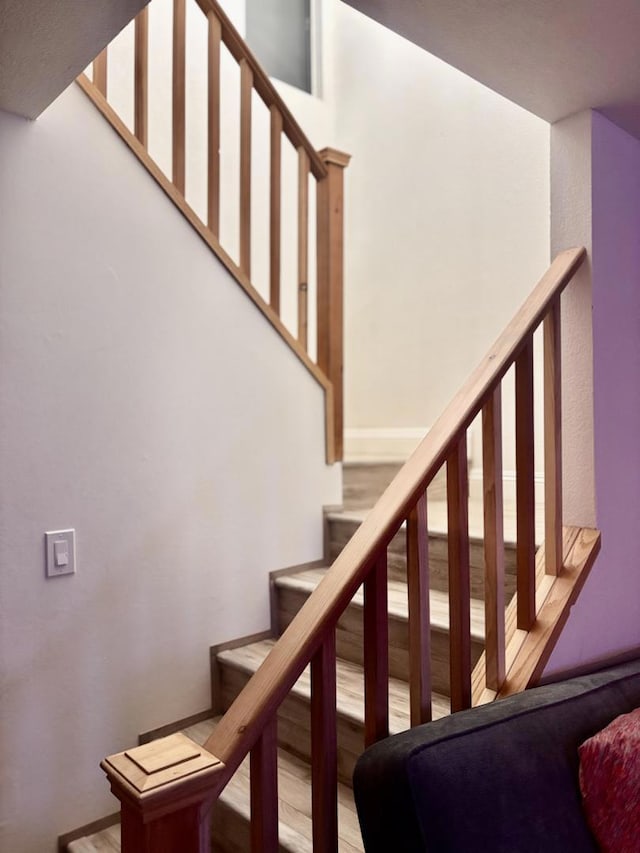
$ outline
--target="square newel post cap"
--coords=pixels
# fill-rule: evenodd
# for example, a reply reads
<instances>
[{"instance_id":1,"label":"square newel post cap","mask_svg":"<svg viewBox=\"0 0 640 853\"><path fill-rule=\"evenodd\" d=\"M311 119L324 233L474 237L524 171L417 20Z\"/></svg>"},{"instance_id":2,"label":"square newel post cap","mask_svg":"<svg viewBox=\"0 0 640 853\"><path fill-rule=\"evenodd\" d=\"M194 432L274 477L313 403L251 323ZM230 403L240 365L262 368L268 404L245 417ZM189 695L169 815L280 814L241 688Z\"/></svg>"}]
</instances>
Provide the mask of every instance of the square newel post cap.
<instances>
[{"instance_id":1,"label":"square newel post cap","mask_svg":"<svg viewBox=\"0 0 640 853\"><path fill-rule=\"evenodd\" d=\"M326 147L318 151L318 155L323 162L328 165L335 165L343 168L347 167L351 159L351 155L330 147Z\"/></svg>"},{"instance_id":2,"label":"square newel post cap","mask_svg":"<svg viewBox=\"0 0 640 853\"><path fill-rule=\"evenodd\" d=\"M112 791L123 803L140 811L144 822L156 819L159 815L174 812L216 796L222 784L224 764L216 757L181 732L108 757L100 763L110 782Z\"/></svg>"}]
</instances>

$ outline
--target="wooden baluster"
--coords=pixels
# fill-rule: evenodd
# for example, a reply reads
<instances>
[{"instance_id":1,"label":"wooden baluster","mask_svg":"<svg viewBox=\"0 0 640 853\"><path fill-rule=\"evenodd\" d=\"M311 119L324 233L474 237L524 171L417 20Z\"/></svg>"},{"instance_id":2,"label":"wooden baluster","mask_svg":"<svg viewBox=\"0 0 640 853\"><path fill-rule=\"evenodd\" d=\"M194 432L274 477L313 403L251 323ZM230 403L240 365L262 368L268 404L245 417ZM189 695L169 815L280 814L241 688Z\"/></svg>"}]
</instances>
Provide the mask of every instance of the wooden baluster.
<instances>
[{"instance_id":1,"label":"wooden baluster","mask_svg":"<svg viewBox=\"0 0 640 853\"><path fill-rule=\"evenodd\" d=\"M484 589L485 597L485 629L486 685L489 689L497 691L501 688L506 676L505 657L505 622L503 500L501 398L501 389L498 385L482 409L483 452L484 557L485 561Z\"/></svg>"},{"instance_id":2,"label":"wooden baluster","mask_svg":"<svg viewBox=\"0 0 640 853\"><path fill-rule=\"evenodd\" d=\"M271 106L271 117L270 170L270 305L279 316L280 312L281 245L281 167L282 115L276 106Z\"/></svg>"},{"instance_id":3,"label":"wooden baluster","mask_svg":"<svg viewBox=\"0 0 640 853\"><path fill-rule=\"evenodd\" d=\"M559 296L552 305L544 321L544 434L545 478L545 547L546 573L554 575L559 575L563 562L562 544L563 540L562 517L562 445L561 404L561 326L560 301Z\"/></svg>"},{"instance_id":4,"label":"wooden baluster","mask_svg":"<svg viewBox=\"0 0 640 853\"><path fill-rule=\"evenodd\" d=\"M447 460L448 547L449 567L450 677L451 711L458 711L471 706L471 643L470 620L470 566L468 520L468 485L466 440L463 436Z\"/></svg>"},{"instance_id":5,"label":"wooden baluster","mask_svg":"<svg viewBox=\"0 0 640 853\"><path fill-rule=\"evenodd\" d=\"M419 498L407 520L407 571L408 593L410 698L411 725L415 726L432 720L431 652L428 544L427 504L426 493Z\"/></svg>"},{"instance_id":6,"label":"wooden baluster","mask_svg":"<svg viewBox=\"0 0 640 853\"><path fill-rule=\"evenodd\" d=\"M220 21L211 10L208 14L208 105L207 180L207 195L208 199L207 220L208 227L215 237L219 239L220 193L220 94L221 28Z\"/></svg>"},{"instance_id":7,"label":"wooden baluster","mask_svg":"<svg viewBox=\"0 0 640 853\"><path fill-rule=\"evenodd\" d=\"M334 402L334 437L335 457L338 462L343 458L343 250L344 224L343 200L344 170L350 161L350 156L331 149L323 149L319 154L326 166L328 174L318 182L317 193L317 364L333 384Z\"/></svg>"},{"instance_id":8,"label":"wooden baluster","mask_svg":"<svg viewBox=\"0 0 640 853\"><path fill-rule=\"evenodd\" d=\"M107 61L108 57L108 48L106 48L93 60L93 83L100 93L106 98L107 96L107 73L108 65Z\"/></svg>"},{"instance_id":9,"label":"wooden baluster","mask_svg":"<svg viewBox=\"0 0 640 853\"><path fill-rule=\"evenodd\" d=\"M311 662L311 718L312 782L312 825L314 853L336 853L338 840L337 807L337 726L336 699L336 647L335 630L331 630Z\"/></svg>"},{"instance_id":10,"label":"wooden baluster","mask_svg":"<svg viewBox=\"0 0 640 853\"><path fill-rule=\"evenodd\" d=\"M148 138L148 6L145 6L135 19L134 89L134 130L135 136L146 149Z\"/></svg>"},{"instance_id":11,"label":"wooden baluster","mask_svg":"<svg viewBox=\"0 0 640 853\"><path fill-rule=\"evenodd\" d=\"M298 339L303 348L307 350L308 332L308 250L309 206L308 202L309 192L309 157L304 148L300 147L298 151L298 289Z\"/></svg>"},{"instance_id":12,"label":"wooden baluster","mask_svg":"<svg viewBox=\"0 0 640 853\"><path fill-rule=\"evenodd\" d=\"M172 98L172 176L173 184L184 197L185 191L185 144L186 122L185 92L186 78L186 60L185 45L186 15L185 0L174 0L173 9L173 75Z\"/></svg>"},{"instance_id":13,"label":"wooden baluster","mask_svg":"<svg viewBox=\"0 0 640 853\"><path fill-rule=\"evenodd\" d=\"M388 736L389 716L388 681L389 674L388 653L387 561L386 549L376 559L364 582L364 666L365 688L365 747Z\"/></svg>"},{"instance_id":14,"label":"wooden baluster","mask_svg":"<svg viewBox=\"0 0 640 853\"><path fill-rule=\"evenodd\" d=\"M253 74L249 63L243 58L240 62L241 85L240 128L240 268L249 278L251 273L251 141Z\"/></svg>"},{"instance_id":15,"label":"wooden baluster","mask_svg":"<svg viewBox=\"0 0 640 853\"><path fill-rule=\"evenodd\" d=\"M251 853L277 853L279 845L278 840L278 791L277 768L277 716L274 714L251 751L250 756L250 791L251 813Z\"/></svg>"},{"instance_id":16,"label":"wooden baluster","mask_svg":"<svg viewBox=\"0 0 640 853\"><path fill-rule=\"evenodd\" d=\"M517 520L517 624L519 629L530 630L536 619L535 584L535 493L534 470L534 401L533 378L533 340L531 336L516 359L515 384L516 424L516 498Z\"/></svg>"}]
</instances>

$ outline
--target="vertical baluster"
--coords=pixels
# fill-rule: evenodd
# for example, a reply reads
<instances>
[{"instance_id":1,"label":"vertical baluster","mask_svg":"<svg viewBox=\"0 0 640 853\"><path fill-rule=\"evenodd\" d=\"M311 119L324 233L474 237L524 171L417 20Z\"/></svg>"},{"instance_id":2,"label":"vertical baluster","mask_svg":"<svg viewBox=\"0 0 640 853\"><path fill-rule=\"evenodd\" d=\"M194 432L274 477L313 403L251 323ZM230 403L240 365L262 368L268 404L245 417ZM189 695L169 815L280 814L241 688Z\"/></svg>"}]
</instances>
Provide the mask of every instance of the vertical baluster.
<instances>
[{"instance_id":1,"label":"vertical baluster","mask_svg":"<svg viewBox=\"0 0 640 853\"><path fill-rule=\"evenodd\" d=\"M240 268L249 278L251 269L251 143L253 73L247 61L243 58L240 62L241 84L240 149Z\"/></svg>"},{"instance_id":2,"label":"vertical baluster","mask_svg":"<svg viewBox=\"0 0 640 853\"><path fill-rule=\"evenodd\" d=\"M336 681L336 646L335 631L332 630L312 659L311 664L311 726L312 760L312 825L314 853L334 853L337 849L338 830L337 819L337 746Z\"/></svg>"},{"instance_id":3,"label":"vertical baluster","mask_svg":"<svg viewBox=\"0 0 640 853\"><path fill-rule=\"evenodd\" d=\"M482 411L483 451L484 554L485 564L484 586L485 600L485 626L486 686L492 690L500 690L505 678L505 622L504 565L503 500L501 397L501 389L498 385L484 406Z\"/></svg>"},{"instance_id":4,"label":"vertical baluster","mask_svg":"<svg viewBox=\"0 0 640 853\"><path fill-rule=\"evenodd\" d=\"M516 359L515 388L516 416L516 498L517 520L517 624L519 629L530 630L536 618L535 587L535 493L534 470L534 401L533 378L533 340L531 336Z\"/></svg>"},{"instance_id":5,"label":"vertical baluster","mask_svg":"<svg viewBox=\"0 0 640 853\"><path fill-rule=\"evenodd\" d=\"M471 644L470 621L470 567L468 521L468 485L466 441L464 435L447 460L448 545L449 571L450 675L451 710L457 711L471 706Z\"/></svg>"},{"instance_id":6,"label":"vertical baluster","mask_svg":"<svg viewBox=\"0 0 640 853\"><path fill-rule=\"evenodd\" d=\"M319 153L327 169L328 175L318 182L317 191L317 364L333 384L334 400L334 444L336 461L343 458L343 267L344 207L343 203L344 171L350 160L350 156L331 149L323 149Z\"/></svg>"},{"instance_id":7,"label":"vertical baluster","mask_svg":"<svg viewBox=\"0 0 640 853\"><path fill-rule=\"evenodd\" d=\"M561 421L561 334L560 301L559 296L554 302L544 320L544 424L545 486L545 548L546 570L547 574L558 575L562 567L562 541L563 537L562 524L562 444Z\"/></svg>"},{"instance_id":8,"label":"vertical baluster","mask_svg":"<svg viewBox=\"0 0 640 853\"><path fill-rule=\"evenodd\" d=\"M387 561L386 548L376 559L364 582L364 665L365 687L365 747L387 736L389 722L388 677L389 670L388 655Z\"/></svg>"},{"instance_id":9,"label":"vertical baluster","mask_svg":"<svg viewBox=\"0 0 640 853\"><path fill-rule=\"evenodd\" d=\"M278 853L278 795L277 772L277 718L274 714L251 751L250 758L251 843L252 853Z\"/></svg>"},{"instance_id":10,"label":"vertical baluster","mask_svg":"<svg viewBox=\"0 0 640 853\"><path fill-rule=\"evenodd\" d=\"M303 348L307 349L308 329L307 309L308 291L308 239L309 217L308 203L309 189L309 156L301 146L298 150L298 161L299 165L298 172L298 339Z\"/></svg>"},{"instance_id":11,"label":"vertical baluster","mask_svg":"<svg viewBox=\"0 0 640 853\"><path fill-rule=\"evenodd\" d=\"M107 96L107 63L108 49L106 48L93 60L93 83L101 94L106 98Z\"/></svg>"},{"instance_id":12,"label":"vertical baluster","mask_svg":"<svg viewBox=\"0 0 640 853\"><path fill-rule=\"evenodd\" d=\"M270 177L270 305L279 316L280 310L281 243L281 152L282 130L282 115L276 106L271 106Z\"/></svg>"},{"instance_id":13,"label":"vertical baluster","mask_svg":"<svg viewBox=\"0 0 640 853\"><path fill-rule=\"evenodd\" d=\"M415 726L431 720L432 715L431 698L431 643L430 620L428 542L427 505L426 493L419 498L407 520L407 571L408 593L410 695L411 726Z\"/></svg>"},{"instance_id":14,"label":"vertical baluster","mask_svg":"<svg viewBox=\"0 0 640 853\"><path fill-rule=\"evenodd\" d=\"M185 0L174 0L173 9L173 74L172 97L172 180L179 192L184 196L185 192L185 143L186 121L185 95L186 73L185 39L186 19Z\"/></svg>"},{"instance_id":15,"label":"vertical baluster","mask_svg":"<svg viewBox=\"0 0 640 853\"><path fill-rule=\"evenodd\" d=\"M207 221L208 227L215 236L219 238L220 184L220 72L221 50L221 28L220 21L211 10L208 14L208 117L207 195L208 201Z\"/></svg>"},{"instance_id":16,"label":"vertical baluster","mask_svg":"<svg viewBox=\"0 0 640 853\"><path fill-rule=\"evenodd\" d=\"M134 81L134 129L135 135L143 146L147 148L148 130L148 9L146 5L135 19L135 52L134 64L135 68Z\"/></svg>"}]
</instances>

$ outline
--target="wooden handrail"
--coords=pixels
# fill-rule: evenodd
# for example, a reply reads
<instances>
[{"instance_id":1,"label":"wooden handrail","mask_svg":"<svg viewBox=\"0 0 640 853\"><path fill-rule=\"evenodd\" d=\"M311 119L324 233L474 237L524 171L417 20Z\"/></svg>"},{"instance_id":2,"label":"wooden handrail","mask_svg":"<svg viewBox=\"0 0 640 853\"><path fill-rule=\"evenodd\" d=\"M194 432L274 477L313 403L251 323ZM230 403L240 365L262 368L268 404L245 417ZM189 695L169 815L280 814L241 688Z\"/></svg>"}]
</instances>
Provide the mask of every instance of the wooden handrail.
<instances>
[{"instance_id":1,"label":"wooden handrail","mask_svg":"<svg viewBox=\"0 0 640 853\"><path fill-rule=\"evenodd\" d=\"M328 147L316 152L263 69L216 0L173 0L171 10L172 47L171 56L171 112L169 133L171 172L166 175L148 154L149 57L149 12L146 6L135 20L134 55L134 126L133 133L107 100L107 73L108 47L93 62L93 82L81 74L78 83L263 313L306 367L310 367L308 316L309 282L315 279L309 267L311 229L316 228L317 355L311 372L325 390L326 436L326 457L328 464L343 459L343 172L351 157ZM189 155L187 143L187 4L193 1L204 15L207 30L206 101L207 140L204 182L206 190L206 224L185 200ZM223 45L238 65L239 95L238 251L234 258L221 246L221 198L227 198L221 187L221 94ZM260 97L270 113L270 128L262 143L268 151L270 185L268 208L261 223L253 223L261 209L252 203L254 148L254 93ZM283 237L293 242L297 251L297 330L292 334L280 320L283 250L281 244ZM283 135L297 152L297 229L282 229ZM268 268L262 271L269 282L268 303L252 283L261 276L251 269L255 232L258 227L269 234ZM317 181L315 210L310 207L310 179Z\"/></svg>"},{"instance_id":2,"label":"wooden handrail","mask_svg":"<svg viewBox=\"0 0 640 853\"><path fill-rule=\"evenodd\" d=\"M320 645L324 636L334 625L373 565L379 551L385 548L462 436L544 317L554 299L558 298L586 256L585 248L565 250L559 254L526 301L403 467L273 648L267 659L239 695L208 740L206 747L226 764L227 772L232 773L250 749L266 722L277 709Z\"/></svg>"},{"instance_id":3,"label":"wooden handrail","mask_svg":"<svg viewBox=\"0 0 640 853\"><path fill-rule=\"evenodd\" d=\"M516 363L520 377L518 422L532 454L532 344L535 328L545 322L545 435L547 470L554 476L560 465L559 298L586 255L584 248L561 253L498 340L409 459L218 724L201 751L172 742L166 749L197 762L192 780L148 782L140 777L140 765L123 753L102 762L129 824L123 853L159 853L150 839L172 836L186 821L193 835L184 853L204 853L208 846L208 808L249 753L251 757L251 850L272 853L278 850L276 719L280 706L304 669L311 665L312 814L314 850L337 850L336 627L359 585L364 584L364 738L367 745L389 734L389 683L387 577L387 545L406 521L409 621L410 697L411 724L415 725L431 717L429 646L427 487L445 461L447 468L451 709L455 711L525 688L540 674L599 549L598 531L561 527L561 486L554 482L549 488L551 507L545 507L546 525L553 539L536 553L531 530L531 464L521 448L523 485L516 510L526 522L518 533L523 539L518 595L504 609L504 575L502 513L501 381L508 369ZM467 445L466 430L480 411L483 419L486 646L473 672L471 660ZM160 788L150 797L144 792L147 784Z\"/></svg>"}]
</instances>

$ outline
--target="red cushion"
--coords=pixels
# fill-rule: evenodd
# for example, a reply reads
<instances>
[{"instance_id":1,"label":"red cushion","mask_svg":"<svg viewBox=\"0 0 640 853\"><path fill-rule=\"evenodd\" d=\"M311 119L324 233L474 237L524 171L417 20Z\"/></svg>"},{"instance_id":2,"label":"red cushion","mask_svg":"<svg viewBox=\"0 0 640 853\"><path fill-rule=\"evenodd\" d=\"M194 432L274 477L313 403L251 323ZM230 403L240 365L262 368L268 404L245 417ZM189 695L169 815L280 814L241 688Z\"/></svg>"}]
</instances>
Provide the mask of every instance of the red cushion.
<instances>
[{"instance_id":1,"label":"red cushion","mask_svg":"<svg viewBox=\"0 0 640 853\"><path fill-rule=\"evenodd\" d=\"M640 849L640 708L632 712L618 717L604 729L583 743L579 749L580 761L580 784L584 807L589 825L602 850L606 853L637 853Z\"/></svg>"}]
</instances>

